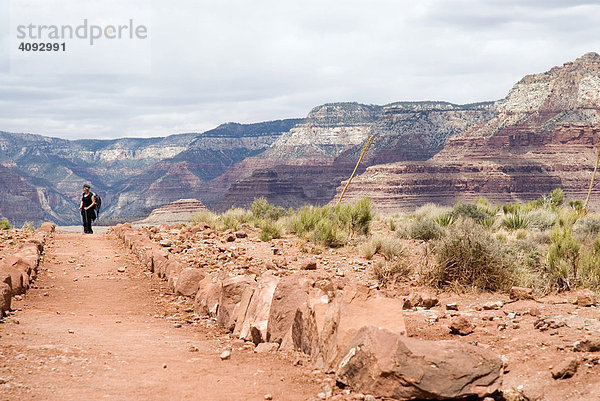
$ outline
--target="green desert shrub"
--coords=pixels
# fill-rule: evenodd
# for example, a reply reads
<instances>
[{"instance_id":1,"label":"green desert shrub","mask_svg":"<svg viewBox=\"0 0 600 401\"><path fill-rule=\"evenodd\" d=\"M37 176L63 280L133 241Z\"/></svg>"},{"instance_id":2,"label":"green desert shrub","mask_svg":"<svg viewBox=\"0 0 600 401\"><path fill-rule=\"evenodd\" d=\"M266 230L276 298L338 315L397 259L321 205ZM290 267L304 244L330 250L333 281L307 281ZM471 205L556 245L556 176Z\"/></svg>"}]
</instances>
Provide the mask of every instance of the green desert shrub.
<instances>
[{"instance_id":1,"label":"green desert shrub","mask_svg":"<svg viewBox=\"0 0 600 401\"><path fill-rule=\"evenodd\" d=\"M491 216L479 221L479 223L482 227L487 228L489 229L493 227L496 221L496 220L495 216Z\"/></svg>"},{"instance_id":2,"label":"green desert shrub","mask_svg":"<svg viewBox=\"0 0 600 401\"><path fill-rule=\"evenodd\" d=\"M292 209L286 210L285 208L271 204L264 198L256 198L251 205L249 210L252 216L258 221L265 219L276 221L283 217L288 215L294 211Z\"/></svg>"},{"instance_id":3,"label":"green desert shrub","mask_svg":"<svg viewBox=\"0 0 600 401\"><path fill-rule=\"evenodd\" d=\"M280 238L282 231L281 226L277 222L269 220L264 220L260 223L259 227L262 231L260 237L261 240L266 242L272 239Z\"/></svg>"},{"instance_id":4,"label":"green desert shrub","mask_svg":"<svg viewBox=\"0 0 600 401\"><path fill-rule=\"evenodd\" d=\"M556 221L557 217L557 213L551 209L545 208L540 208L529 211L525 214L529 222L529 228L536 229L542 231L546 230L553 227Z\"/></svg>"},{"instance_id":5,"label":"green desert shrub","mask_svg":"<svg viewBox=\"0 0 600 401\"><path fill-rule=\"evenodd\" d=\"M253 202L250 207L250 211L252 215L256 218L261 219L265 218L268 211L274 207L264 198L256 198Z\"/></svg>"},{"instance_id":6,"label":"green desert shrub","mask_svg":"<svg viewBox=\"0 0 600 401\"><path fill-rule=\"evenodd\" d=\"M500 208L499 206L495 206L490 203L485 197L481 197L476 200L475 205L480 209L484 211L489 215L492 216L496 214Z\"/></svg>"},{"instance_id":7,"label":"green desert shrub","mask_svg":"<svg viewBox=\"0 0 600 401\"><path fill-rule=\"evenodd\" d=\"M491 233L469 219L460 219L452 226L448 228L443 236L434 243L434 248L437 258L437 262L423 271L425 281L435 286L442 287L447 285L454 284L464 287L474 287L486 290L503 290L509 288L511 283L509 262L507 264L505 246L493 237Z\"/></svg>"},{"instance_id":8,"label":"green desert shrub","mask_svg":"<svg viewBox=\"0 0 600 401\"><path fill-rule=\"evenodd\" d=\"M477 222L481 222L481 221L490 217L490 214L476 205L475 204L465 203L459 202L455 204L451 213L455 220L460 217L473 219Z\"/></svg>"},{"instance_id":9,"label":"green desert shrub","mask_svg":"<svg viewBox=\"0 0 600 401\"><path fill-rule=\"evenodd\" d=\"M549 195L549 199L551 204L555 207L559 207L563 204L564 200L564 191L560 188L555 188Z\"/></svg>"},{"instance_id":10,"label":"green desert shrub","mask_svg":"<svg viewBox=\"0 0 600 401\"><path fill-rule=\"evenodd\" d=\"M502 224L506 229L511 230L515 230L527 228L529 224L529 222L525 214L518 211L508 214L503 217Z\"/></svg>"},{"instance_id":11,"label":"green desert shrub","mask_svg":"<svg viewBox=\"0 0 600 401\"><path fill-rule=\"evenodd\" d=\"M304 206L297 211L294 216L290 216L286 221L292 231L301 236L308 238L313 242L331 246L338 246L343 244L350 238L356 235L367 235L370 230L370 224L374 216L371 207L371 201L366 197L355 203L340 205L335 207L327 206Z\"/></svg>"},{"instance_id":12,"label":"green desert shrub","mask_svg":"<svg viewBox=\"0 0 600 401\"><path fill-rule=\"evenodd\" d=\"M326 218L328 210L324 207L306 206L302 206L290 220L292 230L301 237L312 231L316 226L320 220Z\"/></svg>"},{"instance_id":13,"label":"green desert shrub","mask_svg":"<svg viewBox=\"0 0 600 401\"><path fill-rule=\"evenodd\" d=\"M553 232L551 236L551 243L548 250L547 259L547 270L548 280L550 288L559 291L571 289L576 284L577 278L577 273L580 245L572 234L572 230L564 227L562 228L557 227Z\"/></svg>"},{"instance_id":14,"label":"green desert shrub","mask_svg":"<svg viewBox=\"0 0 600 401\"><path fill-rule=\"evenodd\" d=\"M454 222L454 218L452 214L449 213L441 215L434 219L435 223L442 227L447 227L453 224Z\"/></svg>"},{"instance_id":15,"label":"green desert shrub","mask_svg":"<svg viewBox=\"0 0 600 401\"><path fill-rule=\"evenodd\" d=\"M337 225L335 221L331 219L321 219L316 225L313 231L311 232L310 237L311 242L322 245L331 247L335 247L340 246L344 244L346 240L346 236L341 232Z\"/></svg>"},{"instance_id":16,"label":"green desert shrub","mask_svg":"<svg viewBox=\"0 0 600 401\"><path fill-rule=\"evenodd\" d=\"M341 224L341 226L347 230L351 236L356 235L368 235L370 228L370 224L374 216L370 198L365 197L355 203L339 205L335 208L334 213Z\"/></svg>"},{"instance_id":17,"label":"green desert shrub","mask_svg":"<svg viewBox=\"0 0 600 401\"><path fill-rule=\"evenodd\" d=\"M583 201L579 200L572 200L568 202L568 206L577 212L580 213L583 211L583 205L584 207Z\"/></svg>"},{"instance_id":18,"label":"green desert shrub","mask_svg":"<svg viewBox=\"0 0 600 401\"><path fill-rule=\"evenodd\" d=\"M409 238L421 240L426 241L439 238L443 233L444 229L434 221L428 218L421 220L415 220L408 225L407 230L407 235Z\"/></svg>"},{"instance_id":19,"label":"green desert shrub","mask_svg":"<svg viewBox=\"0 0 600 401\"><path fill-rule=\"evenodd\" d=\"M521 211L522 205L518 203L510 203L502 205L502 209L504 214L513 214Z\"/></svg>"},{"instance_id":20,"label":"green desert shrub","mask_svg":"<svg viewBox=\"0 0 600 401\"><path fill-rule=\"evenodd\" d=\"M8 219L4 218L5 219L0 219L0 229L7 230L12 228Z\"/></svg>"},{"instance_id":21,"label":"green desert shrub","mask_svg":"<svg viewBox=\"0 0 600 401\"><path fill-rule=\"evenodd\" d=\"M556 223L560 227L571 229L580 216L578 212L570 208L559 208L558 210Z\"/></svg>"},{"instance_id":22,"label":"green desert shrub","mask_svg":"<svg viewBox=\"0 0 600 401\"><path fill-rule=\"evenodd\" d=\"M600 220L596 217L591 216L587 216L578 219L573 226L573 234L576 238L578 240L582 242L587 242L592 240L597 237L600 232Z\"/></svg>"}]
</instances>

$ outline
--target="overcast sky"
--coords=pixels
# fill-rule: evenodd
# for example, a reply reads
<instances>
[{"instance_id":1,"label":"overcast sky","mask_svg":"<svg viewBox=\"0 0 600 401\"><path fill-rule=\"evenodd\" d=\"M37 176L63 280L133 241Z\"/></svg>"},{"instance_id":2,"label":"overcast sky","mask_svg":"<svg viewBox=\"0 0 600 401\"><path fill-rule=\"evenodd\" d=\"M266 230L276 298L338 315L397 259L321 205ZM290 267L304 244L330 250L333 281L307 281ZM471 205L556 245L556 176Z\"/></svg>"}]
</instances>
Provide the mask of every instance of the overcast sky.
<instances>
[{"instance_id":1,"label":"overcast sky","mask_svg":"<svg viewBox=\"0 0 600 401\"><path fill-rule=\"evenodd\" d=\"M558 0L472 0L226 0L120 1L114 18L127 21L131 18L148 25L151 51L141 45L127 53L140 61L140 73L126 74L114 73L100 74L90 70L66 74L44 69L44 63L39 63L40 73L26 74L11 66L9 54L15 45L15 32L9 28L9 14L14 14L7 0L0 0L0 131L27 132L66 138L97 138L159 136L185 132L201 132L228 121L245 123L306 116L312 107L327 102L351 101L376 104L413 100L440 100L462 103L501 99L523 75L544 71L592 51L600 52L600 5L598 1ZM99 5L105 3L64 0L44 11L46 20L64 21L64 13L77 3ZM18 19L22 19L23 7L31 7L32 13L48 0L11 0L20 4ZM94 54L109 60L112 54L99 46ZM72 19L94 18L94 9L91 5L87 15L70 15ZM65 57L64 64L77 62Z\"/></svg>"}]
</instances>

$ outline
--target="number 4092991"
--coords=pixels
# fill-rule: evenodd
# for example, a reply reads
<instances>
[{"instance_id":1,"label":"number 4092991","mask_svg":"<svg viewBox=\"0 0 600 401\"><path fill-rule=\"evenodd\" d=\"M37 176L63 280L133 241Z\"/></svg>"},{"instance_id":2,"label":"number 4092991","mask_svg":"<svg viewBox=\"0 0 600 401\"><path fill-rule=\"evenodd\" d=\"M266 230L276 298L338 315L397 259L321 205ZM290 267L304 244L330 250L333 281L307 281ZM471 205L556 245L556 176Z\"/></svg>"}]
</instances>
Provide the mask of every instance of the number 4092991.
<instances>
[{"instance_id":1,"label":"number 4092991","mask_svg":"<svg viewBox=\"0 0 600 401\"><path fill-rule=\"evenodd\" d=\"M66 43L33 43L21 42L18 49L22 51L33 51L40 52L49 51L47 52L54 51L66 51Z\"/></svg>"}]
</instances>

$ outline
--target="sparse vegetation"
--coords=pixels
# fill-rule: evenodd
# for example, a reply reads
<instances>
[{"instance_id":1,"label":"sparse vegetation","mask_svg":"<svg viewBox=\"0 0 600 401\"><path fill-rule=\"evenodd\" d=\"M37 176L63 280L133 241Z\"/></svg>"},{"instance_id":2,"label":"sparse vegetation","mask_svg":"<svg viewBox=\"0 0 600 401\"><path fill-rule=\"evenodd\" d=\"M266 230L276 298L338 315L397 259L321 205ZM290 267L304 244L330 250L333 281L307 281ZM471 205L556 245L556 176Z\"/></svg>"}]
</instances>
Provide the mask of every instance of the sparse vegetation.
<instances>
[{"instance_id":1,"label":"sparse vegetation","mask_svg":"<svg viewBox=\"0 0 600 401\"><path fill-rule=\"evenodd\" d=\"M375 264L373 268L373 274L375 278L381 286L385 286L392 282L397 280L401 277L407 277L410 273L410 269L408 265L403 261L398 260L394 261L389 261L381 261Z\"/></svg>"},{"instance_id":2,"label":"sparse vegetation","mask_svg":"<svg viewBox=\"0 0 600 401\"><path fill-rule=\"evenodd\" d=\"M527 203L511 203L494 205L482 197L474 203L457 203L451 208L429 203L418 208L414 213L374 218L370 200L366 198L355 203L336 206L305 206L295 210L272 205L263 198L254 200L249 209L233 208L220 215L208 212L196 215L193 222L206 221L212 228L221 229L253 226L260 229L260 238L265 241L280 237L286 233L294 233L320 250L328 247L353 246L368 260L377 255L382 256L373 268L373 274L380 284L385 285L414 271L423 282L437 287L452 286L498 291L506 290L512 285L519 285L535 289L539 293L567 290L580 286L600 291L600 216L584 213L581 202L576 200L566 201L562 190L558 189ZM425 244L410 243L410 247L424 247L425 261L413 260L415 267L409 265L405 256L406 243L402 238L422 240ZM371 224L375 227L375 234L371 235ZM6 219L3 224L10 226Z\"/></svg>"},{"instance_id":3,"label":"sparse vegetation","mask_svg":"<svg viewBox=\"0 0 600 401\"><path fill-rule=\"evenodd\" d=\"M30 231L34 231L35 229L34 223L30 221L27 221L23 224L22 229L25 230Z\"/></svg>"},{"instance_id":4,"label":"sparse vegetation","mask_svg":"<svg viewBox=\"0 0 600 401\"><path fill-rule=\"evenodd\" d=\"M314 206L306 206L299 209L292 217L288 223L292 231L301 236L307 238L313 242L328 246L338 246L342 245L349 239L359 235L368 235L370 228L370 224L374 215L371 209L371 204L370 199L365 198L355 203L340 205L335 207L327 206L316 207Z\"/></svg>"},{"instance_id":5,"label":"sparse vegetation","mask_svg":"<svg viewBox=\"0 0 600 401\"><path fill-rule=\"evenodd\" d=\"M433 245L437 256L437 262L424 272L424 280L430 284L439 287L450 285L457 285L463 287L473 287L486 290L505 290L511 285L510 270L506 262L504 246L482 227L471 220L463 218L459 220Z\"/></svg>"},{"instance_id":6,"label":"sparse vegetation","mask_svg":"<svg viewBox=\"0 0 600 401\"><path fill-rule=\"evenodd\" d=\"M426 241L439 238L443 234L444 230L441 226L434 221L430 219L424 219L422 220L416 220L412 222L409 226L407 230L407 235L409 238L421 240Z\"/></svg>"},{"instance_id":7,"label":"sparse vegetation","mask_svg":"<svg viewBox=\"0 0 600 401\"><path fill-rule=\"evenodd\" d=\"M529 222L525 215L517 210L513 213L506 214L502 221L502 225L509 230L515 230L527 228L529 224Z\"/></svg>"},{"instance_id":8,"label":"sparse vegetation","mask_svg":"<svg viewBox=\"0 0 600 401\"><path fill-rule=\"evenodd\" d=\"M259 227L262 231L260 237L261 240L266 242L272 239L280 238L282 233L281 226L276 222L269 220L265 220L261 222Z\"/></svg>"},{"instance_id":9,"label":"sparse vegetation","mask_svg":"<svg viewBox=\"0 0 600 401\"><path fill-rule=\"evenodd\" d=\"M581 246L573 236L570 228L566 227L557 227L551 235L552 242L548 250L547 262L548 268L547 273L551 289L559 290L569 290L577 281L577 271L579 259L579 253Z\"/></svg>"},{"instance_id":10,"label":"sparse vegetation","mask_svg":"<svg viewBox=\"0 0 600 401\"><path fill-rule=\"evenodd\" d=\"M244 209L240 208L232 208L220 216L220 221L224 229L230 229L237 230L244 224L250 223L252 220L252 214Z\"/></svg>"},{"instance_id":11,"label":"sparse vegetation","mask_svg":"<svg viewBox=\"0 0 600 401\"><path fill-rule=\"evenodd\" d=\"M459 202L455 204L451 213L455 220L460 217L472 219L479 223L488 218L492 215L488 213L487 209L482 208L475 204L463 203Z\"/></svg>"},{"instance_id":12,"label":"sparse vegetation","mask_svg":"<svg viewBox=\"0 0 600 401\"><path fill-rule=\"evenodd\" d=\"M0 229L5 230L11 229L12 227L9 221L10 220L3 218L5 219L0 219Z\"/></svg>"},{"instance_id":13,"label":"sparse vegetation","mask_svg":"<svg viewBox=\"0 0 600 401\"><path fill-rule=\"evenodd\" d=\"M365 258L370 259L376 254L380 254L387 260L394 260L403 256L403 247L401 242L397 239L392 237L374 236L362 245L361 252Z\"/></svg>"},{"instance_id":14,"label":"sparse vegetation","mask_svg":"<svg viewBox=\"0 0 600 401\"><path fill-rule=\"evenodd\" d=\"M198 213L196 215L192 217L192 223L196 224L202 222L203 222L209 225L212 229L216 229L217 225L218 215L209 211L206 211Z\"/></svg>"}]
</instances>

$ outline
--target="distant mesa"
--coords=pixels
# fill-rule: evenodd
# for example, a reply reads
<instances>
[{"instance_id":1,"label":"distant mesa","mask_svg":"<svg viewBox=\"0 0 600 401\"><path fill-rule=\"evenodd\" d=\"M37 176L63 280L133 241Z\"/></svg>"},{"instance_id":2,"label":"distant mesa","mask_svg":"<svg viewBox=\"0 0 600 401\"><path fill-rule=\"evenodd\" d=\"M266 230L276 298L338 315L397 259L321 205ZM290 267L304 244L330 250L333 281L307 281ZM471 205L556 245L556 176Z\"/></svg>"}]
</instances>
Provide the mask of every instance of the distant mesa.
<instances>
[{"instance_id":1,"label":"distant mesa","mask_svg":"<svg viewBox=\"0 0 600 401\"><path fill-rule=\"evenodd\" d=\"M208 210L201 201L194 199L180 199L153 210L147 218L136 222L134 224L151 225L170 224L189 223L193 216L201 212L207 212Z\"/></svg>"}]
</instances>

